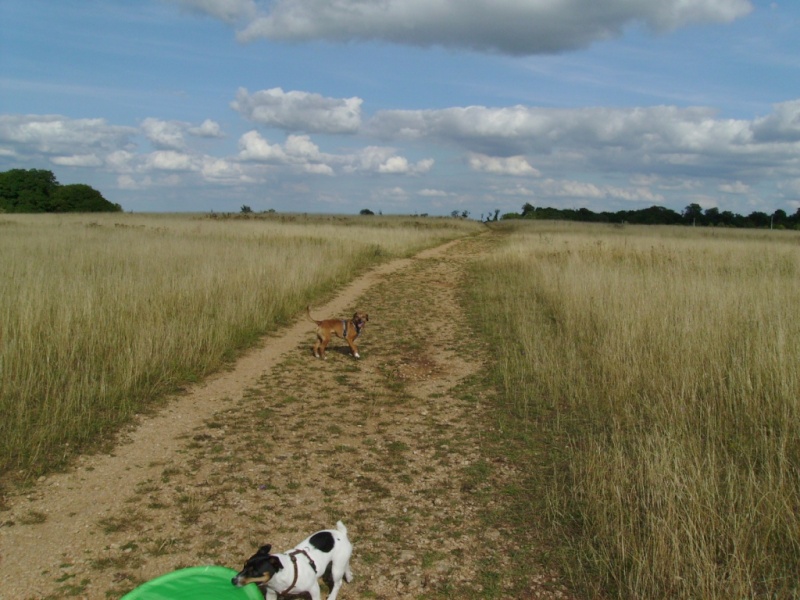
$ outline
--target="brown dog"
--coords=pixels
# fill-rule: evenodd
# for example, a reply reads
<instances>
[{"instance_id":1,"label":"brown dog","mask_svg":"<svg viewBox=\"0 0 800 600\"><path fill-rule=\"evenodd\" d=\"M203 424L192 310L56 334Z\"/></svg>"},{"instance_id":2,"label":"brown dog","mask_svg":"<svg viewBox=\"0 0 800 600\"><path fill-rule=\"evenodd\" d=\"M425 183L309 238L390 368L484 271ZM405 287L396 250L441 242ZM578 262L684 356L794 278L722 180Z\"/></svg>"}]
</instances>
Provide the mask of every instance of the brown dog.
<instances>
[{"instance_id":1,"label":"brown dog","mask_svg":"<svg viewBox=\"0 0 800 600\"><path fill-rule=\"evenodd\" d=\"M307 317L318 326L316 332L317 340L313 349L314 357L326 359L325 350L333 335L343 338L348 344L352 353L355 358L360 358L357 347L355 343L369 319L368 314L356 312L350 320L340 319L314 320L310 313L310 306L307 306Z\"/></svg>"}]
</instances>

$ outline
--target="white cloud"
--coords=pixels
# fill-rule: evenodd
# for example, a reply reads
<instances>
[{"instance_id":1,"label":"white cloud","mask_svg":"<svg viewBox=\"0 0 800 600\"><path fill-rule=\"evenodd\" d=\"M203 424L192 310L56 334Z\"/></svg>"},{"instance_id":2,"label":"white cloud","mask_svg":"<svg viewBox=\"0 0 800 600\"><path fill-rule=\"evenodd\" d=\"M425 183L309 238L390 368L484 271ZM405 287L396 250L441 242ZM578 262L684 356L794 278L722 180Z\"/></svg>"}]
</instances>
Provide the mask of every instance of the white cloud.
<instances>
[{"instance_id":1,"label":"white cloud","mask_svg":"<svg viewBox=\"0 0 800 600\"><path fill-rule=\"evenodd\" d=\"M257 131L253 130L241 136L239 143L240 150L239 157L243 160L248 160L264 162L285 162L286 158L286 154L280 146L271 144L266 140Z\"/></svg>"},{"instance_id":2,"label":"white cloud","mask_svg":"<svg viewBox=\"0 0 800 600\"><path fill-rule=\"evenodd\" d=\"M119 175L117 178L117 188L124 190L134 190L139 189L139 185L131 175Z\"/></svg>"},{"instance_id":3,"label":"white cloud","mask_svg":"<svg viewBox=\"0 0 800 600\"><path fill-rule=\"evenodd\" d=\"M308 173L318 175L334 175L334 169L328 165L319 163L316 164L311 163L303 165L303 170Z\"/></svg>"},{"instance_id":4,"label":"white cloud","mask_svg":"<svg viewBox=\"0 0 800 600\"><path fill-rule=\"evenodd\" d=\"M166 121L154 118L147 118L142 122L141 126L144 133L148 140L157 148L162 149L183 150L185 147L184 132L187 128L187 124L176 121Z\"/></svg>"},{"instance_id":5,"label":"white cloud","mask_svg":"<svg viewBox=\"0 0 800 600\"><path fill-rule=\"evenodd\" d=\"M169 121L153 118L145 118L141 124L142 132L155 148L166 150L186 150L185 134L189 134L197 137L210 138L220 138L224 137L219 124L213 120L207 119L197 127L186 122L173 120Z\"/></svg>"},{"instance_id":6,"label":"white cloud","mask_svg":"<svg viewBox=\"0 0 800 600\"><path fill-rule=\"evenodd\" d=\"M122 173L128 173L133 170L137 155L132 152L121 150L117 150L107 155L105 160L107 165L113 172Z\"/></svg>"},{"instance_id":7,"label":"white cloud","mask_svg":"<svg viewBox=\"0 0 800 600\"><path fill-rule=\"evenodd\" d=\"M200 172L205 180L210 182L239 184L240 183L254 182L255 180L245 174L242 165L225 159L217 159L210 157L204 157L200 168Z\"/></svg>"},{"instance_id":8,"label":"white cloud","mask_svg":"<svg viewBox=\"0 0 800 600\"><path fill-rule=\"evenodd\" d=\"M224 135L219 124L211 119L207 119L199 126L189 128L188 132L197 137L212 138L222 138Z\"/></svg>"},{"instance_id":9,"label":"white cloud","mask_svg":"<svg viewBox=\"0 0 800 600\"><path fill-rule=\"evenodd\" d=\"M706 177L730 178L765 177L775 169L785 169L795 173L799 168L795 128L800 127L800 105L796 119L792 102L777 106L774 115L755 121L718 118L713 110L701 107L683 108L675 107L554 109L524 106L492 108L480 106L456 107L433 110L398 110L378 112L365 126L364 131L380 139L446 145L460 149L470 154L469 163L473 169L501 173L525 170L535 159L536 170L548 173L565 169L612 170L623 173L645 173L664 176L684 172L703 172ZM764 137L765 123L769 123L770 136Z\"/></svg>"},{"instance_id":10,"label":"white cloud","mask_svg":"<svg viewBox=\"0 0 800 600\"><path fill-rule=\"evenodd\" d=\"M319 39L341 42L356 40L378 40L418 46L442 46L519 55L562 52L586 47L595 42L621 36L625 29L637 23L643 23L653 30L662 32L693 24L708 23L726 23L746 15L753 9L750 0L605 0L601 3L582 0L473 0L469 2L454 0L386 0L371 2L360 0L276 0L269 4L267 11L252 19L238 35L241 41L250 41L262 37L277 40L306 40Z\"/></svg>"},{"instance_id":11,"label":"white cloud","mask_svg":"<svg viewBox=\"0 0 800 600\"><path fill-rule=\"evenodd\" d=\"M320 155L319 147L311 141L310 136L289 135L284 145L286 154L295 157L307 160L320 160Z\"/></svg>"},{"instance_id":12,"label":"white cloud","mask_svg":"<svg viewBox=\"0 0 800 600\"><path fill-rule=\"evenodd\" d=\"M747 185L739 181L735 181L737 182L733 182L722 184L718 187L719 191L730 194L747 194L750 190L750 186Z\"/></svg>"},{"instance_id":13,"label":"white cloud","mask_svg":"<svg viewBox=\"0 0 800 600\"><path fill-rule=\"evenodd\" d=\"M450 195L447 191L434 189L430 189L426 188L419 191L418 193L420 196L433 198L440 197L446 197Z\"/></svg>"},{"instance_id":14,"label":"white cloud","mask_svg":"<svg viewBox=\"0 0 800 600\"><path fill-rule=\"evenodd\" d=\"M56 156L51 159L52 163L60 166L81 167L97 167L102 165L103 161L94 154L80 154L82 155L60 156Z\"/></svg>"},{"instance_id":15,"label":"white cloud","mask_svg":"<svg viewBox=\"0 0 800 600\"><path fill-rule=\"evenodd\" d=\"M512 188L506 188L499 191L500 194L507 196L514 196L529 197L537 195L533 190L525 186L518 185Z\"/></svg>"},{"instance_id":16,"label":"white cloud","mask_svg":"<svg viewBox=\"0 0 800 600\"><path fill-rule=\"evenodd\" d=\"M231 106L245 118L259 124L288 131L301 131L313 133L355 133L361 125L361 109L362 99L356 97L346 98L328 98L317 94L299 91L284 92L280 87L251 93L246 88L240 88Z\"/></svg>"},{"instance_id":17,"label":"white cloud","mask_svg":"<svg viewBox=\"0 0 800 600\"><path fill-rule=\"evenodd\" d=\"M547 179L541 183L540 192L553 197L590 200L618 200L634 202L643 202L655 204L664 203L665 197L647 188L640 187L634 188L624 188L620 187L573 180L563 180Z\"/></svg>"},{"instance_id":18,"label":"white cloud","mask_svg":"<svg viewBox=\"0 0 800 600\"><path fill-rule=\"evenodd\" d=\"M162 171L189 171L196 168L193 157L186 154L170 150L154 152L146 156L145 163L147 168Z\"/></svg>"},{"instance_id":19,"label":"white cloud","mask_svg":"<svg viewBox=\"0 0 800 600\"><path fill-rule=\"evenodd\" d=\"M397 155L394 148L378 146L368 146L352 156L347 158L349 164L345 167L345 171L350 173L362 171L383 174L417 175L429 172L432 168L435 161L431 159L424 159L412 164L406 157Z\"/></svg>"},{"instance_id":20,"label":"white cloud","mask_svg":"<svg viewBox=\"0 0 800 600\"><path fill-rule=\"evenodd\" d=\"M340 160L335 157L321 153L318 146L312 142L309 136L289 135L283 145L277 144L271 144L254 130L243 135L239 141L240 151L238 156L240 160L291 166L310 174L333 175L335 170L325 162Z\"/></svg>"},{"instance_id":21,"label":"white cloud","mask_svg":"<svg viewBox=\"0 0 800 600\"><path fill-rule=\"evenodd\" d=\"M405 157L397 156L392 156L383 163L378 166L377 170L379 173L396 174L408 173L410 169L409 161Z\"/></svg>"},{"instance_id":22,"label":"white cloud","mask_svg":"<svg viewBox=\"0 0 800 600\"><path fill-rule=\"evenodd\" d=\"M94 149L103 150L116 149L130 145L130 139L136 132L136 128L110 125L103 119L73 119L58 115L0 115L0 143L7 143L13 146L17 155L32 153L39 153L47 155L65 155L90 154Z\"/></svg>"},{"instance_id":23,"label":"white cloud","mask_svg":"<svg viewBox=\"0 0 800 600\"><path fill-rule=\"evenodd\" d=\"M753 125L754 134L759 141L800 142L800 99L775 105L774 112L766 117L756 119Z\"/></svg>"},{"instance_id":24,"label":"white cloud","mask_svg":"<svg viewBox=\"0 0 800 600\"><path fill-rule=\"evenodd\" d=\"M469 158L469 166L474 171L505 175L538 177L542 175L538 170L531 166L524 156L498 157L493 157L481 154L472 154Z\"/></svg>"}]
</instances>

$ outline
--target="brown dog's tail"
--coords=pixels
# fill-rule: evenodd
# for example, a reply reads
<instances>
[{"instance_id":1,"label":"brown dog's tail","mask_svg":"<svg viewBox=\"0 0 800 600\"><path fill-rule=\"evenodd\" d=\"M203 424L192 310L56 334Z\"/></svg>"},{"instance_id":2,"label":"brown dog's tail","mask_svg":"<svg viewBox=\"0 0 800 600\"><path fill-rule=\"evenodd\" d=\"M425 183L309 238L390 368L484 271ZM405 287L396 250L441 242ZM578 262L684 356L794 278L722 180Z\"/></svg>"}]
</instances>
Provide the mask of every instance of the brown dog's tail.
<instances>
[{"instance_id":1,"label":"brown dog's tail","mask_svg":"<svg viewBox=\"0 0 800 600\"><path fill-rule=\"evenodd\" d=\"M310 305L307 305L307 310L306 312L308 319L318 325L321 323L321 322L314 319L313 318L310 313Z\"/></svg>"}]
</instances>

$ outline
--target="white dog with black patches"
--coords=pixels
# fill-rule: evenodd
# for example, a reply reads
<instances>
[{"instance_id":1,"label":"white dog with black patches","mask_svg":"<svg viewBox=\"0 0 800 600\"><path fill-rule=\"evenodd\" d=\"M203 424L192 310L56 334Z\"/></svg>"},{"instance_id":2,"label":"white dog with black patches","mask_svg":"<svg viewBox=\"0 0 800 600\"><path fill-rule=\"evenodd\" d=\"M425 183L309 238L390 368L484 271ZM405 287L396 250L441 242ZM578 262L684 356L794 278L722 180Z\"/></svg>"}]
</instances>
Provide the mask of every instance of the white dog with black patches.
<instances>
[{"instance_id":1,"label":"white dog with black patches","mask_svg":"<svg viewBox=\"0 0 800 600\"><path fill-rule=\"evenodd\" d=\"M309 593L313 600L321 600L321 593L318 578L323 577L330 578L328 582L331 590L327 600L335 600L344 580L351 583L353 576L349 564L352 553L352 545L347 536L347 530L342 521L338 521L335 529L316 532L285 553L270 554L271 545L264 545L245 563L244 567L232 580L232 584L239 587L255 582L265 594L267 600L277 600L278 595Z\"/></svg>"}]
</instances>

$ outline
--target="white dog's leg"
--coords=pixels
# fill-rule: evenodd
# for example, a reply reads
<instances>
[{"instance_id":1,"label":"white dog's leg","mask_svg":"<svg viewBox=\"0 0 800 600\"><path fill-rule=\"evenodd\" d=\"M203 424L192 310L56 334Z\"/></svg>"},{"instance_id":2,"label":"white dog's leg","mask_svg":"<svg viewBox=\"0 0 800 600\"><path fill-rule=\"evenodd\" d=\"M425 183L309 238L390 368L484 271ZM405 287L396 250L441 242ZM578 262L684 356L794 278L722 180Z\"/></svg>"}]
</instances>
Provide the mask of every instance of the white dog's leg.
<instances>
[{"instance_id":1,"label":"white dog's leg","mask_svg":"<svg viewBox=\"0 0 800 600\"><path fill-rule=\"evenodd\" d=\"M312 587L308 590L312 600L321 600L321 591L318 583L315 581ZM336 597L333 593L328 600Z\"/></svg>"}]
</instances>

